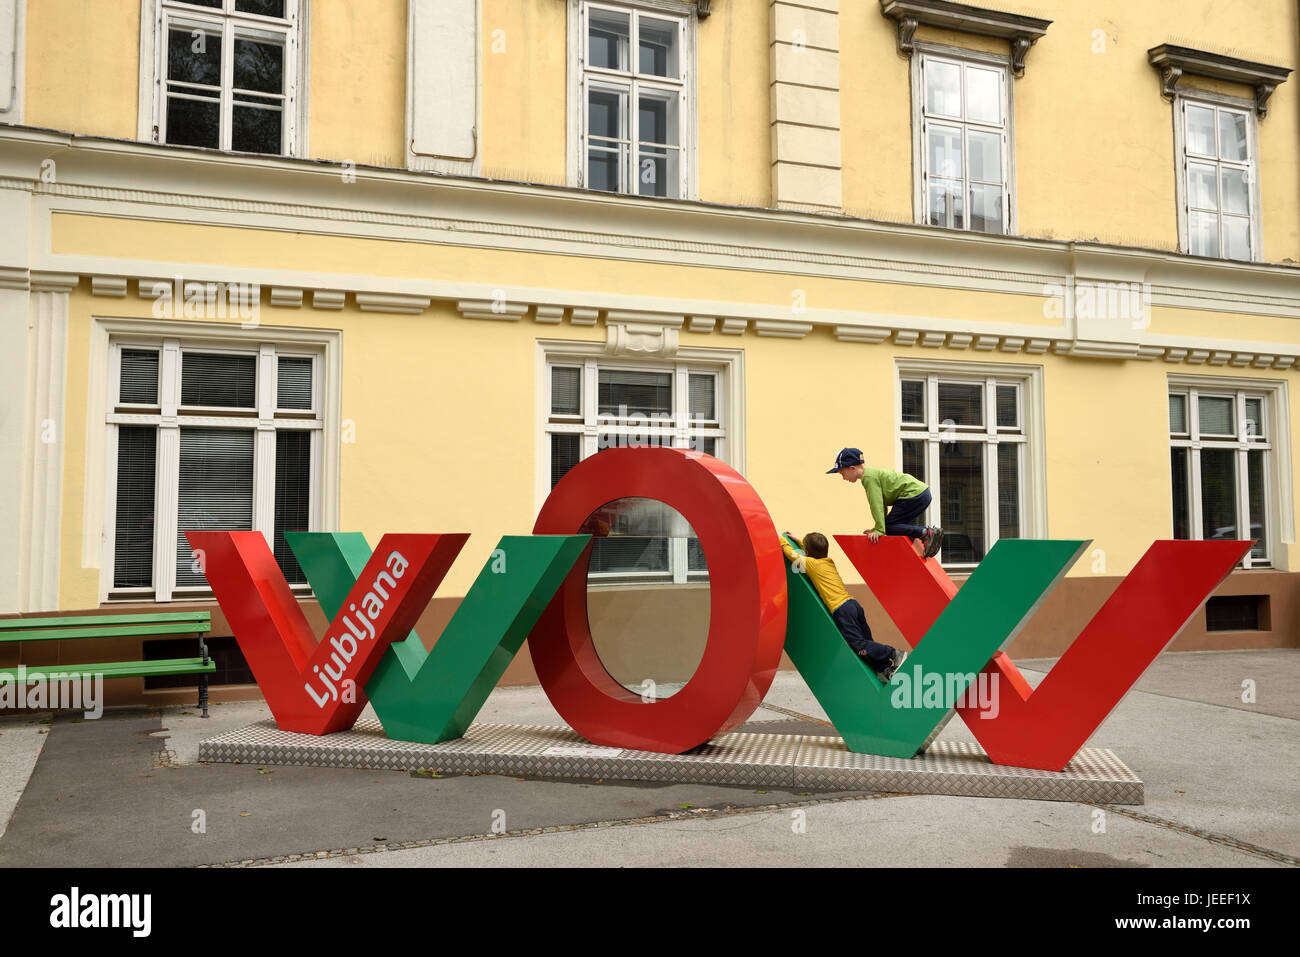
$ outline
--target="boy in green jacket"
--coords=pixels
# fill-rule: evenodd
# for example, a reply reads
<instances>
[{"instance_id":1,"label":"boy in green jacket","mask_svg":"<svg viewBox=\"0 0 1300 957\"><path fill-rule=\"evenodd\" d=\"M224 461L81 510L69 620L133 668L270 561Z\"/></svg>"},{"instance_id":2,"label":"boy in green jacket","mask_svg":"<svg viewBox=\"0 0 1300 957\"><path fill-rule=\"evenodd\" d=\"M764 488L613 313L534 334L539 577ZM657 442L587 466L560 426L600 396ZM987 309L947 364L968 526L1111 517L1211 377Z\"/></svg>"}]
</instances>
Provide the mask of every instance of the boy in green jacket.
<instances>
[{"instance_id":1,"label":"boy in green jacket","mask_svg":"<svg viewBox=\"0 0 1300 957\"><path fill-rule=\"evenodd\" d=\"M923 558L933 557L941 547L943 532L941 528L911 524L923 516L933 499L927 485L909 474L866 467L860 449L846 448L840 451L832 468L826 474L839 474L845 482L861 482L867 497L875 525L865 532L874 544L881 535L904 535L913 540L919 540L924 547ZM884 506L891 506L888 515L884 511Z\"/></svg>"}]
</instances>

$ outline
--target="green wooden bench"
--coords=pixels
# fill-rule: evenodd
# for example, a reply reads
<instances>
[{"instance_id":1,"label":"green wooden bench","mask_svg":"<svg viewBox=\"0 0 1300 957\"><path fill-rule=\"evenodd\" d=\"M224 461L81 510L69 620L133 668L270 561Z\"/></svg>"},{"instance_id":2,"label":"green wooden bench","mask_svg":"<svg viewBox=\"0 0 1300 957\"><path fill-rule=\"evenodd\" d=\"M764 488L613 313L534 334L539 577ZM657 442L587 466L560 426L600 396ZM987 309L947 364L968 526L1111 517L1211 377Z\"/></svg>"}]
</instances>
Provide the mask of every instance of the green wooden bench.
<instances>
[{"instance_id":1,"label":"green wooden bench","mask_svg":"<svg viewBox=\"0 0 1300 957\"><path fill-rule=\"evenodd\" d=\"M106 662L24 667L33 672L65 675L69 678L99 675L108 678L195 674L199 676L199 704L204 718L208 717L208 675L216 671L215 663L209 656L204 636L211 628L210 612L181 612L177 613L14 618L0 620L0 643L123 637L197 635L199 657L146 661ZM15 668L0 668L0 674L17 680L19 670Z\"/></svg>"}]
</instances>

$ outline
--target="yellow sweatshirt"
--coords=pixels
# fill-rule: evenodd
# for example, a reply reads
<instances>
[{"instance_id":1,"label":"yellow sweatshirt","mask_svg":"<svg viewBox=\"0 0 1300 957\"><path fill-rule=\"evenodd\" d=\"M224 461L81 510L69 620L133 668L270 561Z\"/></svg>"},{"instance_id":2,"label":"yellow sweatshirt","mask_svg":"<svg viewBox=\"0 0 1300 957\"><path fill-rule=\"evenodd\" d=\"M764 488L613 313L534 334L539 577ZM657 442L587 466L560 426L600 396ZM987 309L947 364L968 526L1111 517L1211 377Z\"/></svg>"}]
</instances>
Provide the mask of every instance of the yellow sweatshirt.
<instances>
[{"instance_id":1,"label":"yellow sweatshirt","mask_svg":"<svg viewBox=\"0 0 1300 957\"><path fill-rule=\"evenodd\" d=\"M833 560L828 557L819 559L807 557L796 551L782 537L782 548L787 559L794 563L802 561L804 572L813 584L817 592L831 613L851 598L847 592ZM801 540L796 539L801 550L804 546Z\"/></svg>"}]
</instances>

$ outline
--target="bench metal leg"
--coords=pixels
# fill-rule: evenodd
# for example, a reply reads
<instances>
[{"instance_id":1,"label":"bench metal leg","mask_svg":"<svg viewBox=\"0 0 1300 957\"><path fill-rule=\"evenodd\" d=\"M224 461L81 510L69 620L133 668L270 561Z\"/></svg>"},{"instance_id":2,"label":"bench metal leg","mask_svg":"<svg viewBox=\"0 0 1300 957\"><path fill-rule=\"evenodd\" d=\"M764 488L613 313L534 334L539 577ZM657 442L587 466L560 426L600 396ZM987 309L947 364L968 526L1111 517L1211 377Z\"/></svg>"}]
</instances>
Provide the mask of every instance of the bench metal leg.
<instances>
[{"instance_id":1,"label":"bench metal leg","mask_svg":"<svg viewBox=\"0 0 1300 957\"><path fill-rule=\"evenodd\" d=\"M208 707L208 675L205 673L199 675L199 704L203 718L209 718ZM203 663L206 666L209 662L208 650L202 634L199 634L198 637Z\"/></svg>"}]
</instances>

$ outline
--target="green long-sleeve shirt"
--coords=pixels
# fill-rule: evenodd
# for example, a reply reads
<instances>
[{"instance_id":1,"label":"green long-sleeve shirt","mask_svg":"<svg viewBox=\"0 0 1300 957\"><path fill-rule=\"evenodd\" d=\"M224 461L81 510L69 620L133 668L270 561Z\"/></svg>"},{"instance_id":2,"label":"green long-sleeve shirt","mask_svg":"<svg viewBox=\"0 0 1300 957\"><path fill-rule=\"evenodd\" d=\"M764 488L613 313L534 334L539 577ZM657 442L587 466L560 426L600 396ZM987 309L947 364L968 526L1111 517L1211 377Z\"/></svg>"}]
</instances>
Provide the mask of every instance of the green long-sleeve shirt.
<instances>
[{"instance_id":1,"label":"green long-sleeve shirt","mask_svg":"<svg viewBox=\"0 0 1300 957\"><path fill-rule=\"evenodd\" d=\"M889 470L866 467L861 482L867 496L874 523L873 530L882 534L886 533L885 507L894 505L898 500L914 497L927 489L927 485L909 474Z\"/></svg>"}]
</instances>

